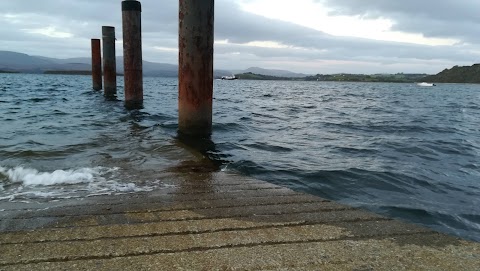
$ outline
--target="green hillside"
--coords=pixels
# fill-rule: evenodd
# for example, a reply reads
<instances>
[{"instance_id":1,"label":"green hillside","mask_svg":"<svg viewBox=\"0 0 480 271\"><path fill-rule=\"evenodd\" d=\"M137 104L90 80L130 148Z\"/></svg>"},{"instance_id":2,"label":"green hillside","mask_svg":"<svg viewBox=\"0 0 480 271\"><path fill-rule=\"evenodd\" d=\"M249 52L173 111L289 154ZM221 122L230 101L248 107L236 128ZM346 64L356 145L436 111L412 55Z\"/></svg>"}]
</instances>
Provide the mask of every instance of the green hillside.
<instances>
[{"instance_id":1,"label":"green hillside","mask_svg":"<svg viewBox=\"0 0 480 271\"><path fill-rule=\"evenodd\" d=\"M273 76L269 75L265 75L253 73L251 72L246 72L248 73L235 74L235 77L239 78L237 79L248 80L288 80L290 81L295 80L303 80L303 78L282 77Z\"/></svg>"},{"instance_id":2,"label":"green hillside","mask_svg":"<svg viewBox=\"0 0 480 271\"><path fill-rule=\"evenodd\" d=\"M471 66L455 66L450 69L446 69L436 75L427 76L423 80L427 82L450 83L480 83L480 64L475 64Z\"/></svg>"},{"instance_id":3,"label":"green hillside","mask_svg":"<svg viewBox=\"0 0 480 271\"><path fill-rule=\"evenodd\" d=\"M415 82L419 81L427 75L425 74L407 74L403 73L391 74L374 74L370 75L360 74L349 74L344 73L340 74L331 74L325 75L319 74L312 76L308 76L304 79L307 81L327 81L364 82L381 82L404 83L408 83Z\"/></svg>"},{"instance_id":4,"label":"green hillside","mask_svg":"<svg viewBox=\"0 0 480 271\"><path fill-rule=\"evenodd\" d=\"M385 82L404 83L408 83L422 81L426 74L406 74L402 73L392 74L375 74L371 75L359 74L331 74L327 75L319 74L310 76L302 77L280 77L258 74L247 72L249 73L238 74L234 75L238 78L244 80L279 80L302 81L329 81L352 82Z\"/></svg>"}]
</instances>

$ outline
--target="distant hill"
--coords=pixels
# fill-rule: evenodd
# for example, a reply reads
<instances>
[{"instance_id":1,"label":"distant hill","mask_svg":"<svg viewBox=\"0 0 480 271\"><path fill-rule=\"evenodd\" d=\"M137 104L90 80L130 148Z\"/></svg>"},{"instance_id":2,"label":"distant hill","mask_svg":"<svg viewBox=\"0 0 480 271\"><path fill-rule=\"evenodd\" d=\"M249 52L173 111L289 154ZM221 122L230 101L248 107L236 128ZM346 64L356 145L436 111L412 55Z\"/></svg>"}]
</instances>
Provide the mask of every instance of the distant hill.
<instances>
[{"instance_id":1,"label":"distant hill","mask_svg":"<svg viewBox=\"0 0 480 271\"><path fill-rule=\"evenodd\" d=\"M306 74L296 73L290 71L273 69L265 69L257 67L251 67L245 70L239 70L235 71L235 74L249 74L247 73L262 75L278 77L290 78L294 78L298 77L298 78L307 76Z\"/></svg>"},{"instance_id":2,"label":"distant hill","mask_svg":"<svg viewBox=\"0 0 480 271\"><path fill-rule=\"evenodd\" d=\"M245 73L235 74L235 77L242 80L281 80L286 81L284 80L291 81L302 81L306 79L303 77L283 77L267 75L253 73L251 72L247 72Z\"/></svg>"},{"instance_id":3,"label":"distant hill","mask_svg":"<svg viewBox=\"0 0 480 271\"><path fill-rule=\"evenodd\" d=\"M63 70L67 71L74 70L87 70L91 69L90 66L82 63L69 63L67 62L63 63L55 61L52 59L33 56L21 53L6 51L0 51L0 70L16 72L33 73L42 73L47 70Z\"/></svg>"},{"instance_id":4,"label":"distant hill","mask_svg":"<svg viewBox=\"0 0 480 271\"><path fill-rule=\"evenodd\" d=\"M53 68L56 64L49 61L30 56L26 54L19 53L6 51L0 51L0 70L10 71L23 72L23 71L30 72L40 72L43 67L49 67Z\"/></svg>"},{"instance_id":5,"label":"distant hill","mask_svg":"<svg viewBox=\"0 0 480 271\"><path fill-rule=\"evenodd\" d=\"M26 54L7 51L0 51L0 65L1 69L10 68L35 67L39 66L53 64L50 61L34 57Z\"/></svg>"},{"instance_id":6,"label":"distant hill","mask_svg":"<svg viewBox=\"0 0 480 271\"><path fill-rule=\"evenodd\" d=\"M415 82L422 81L426 74L406 74L402 73L392 74L375 74L371 75L359 74L330 74L326 75L320 74L310 76L300 77L282 77L258 74L249 72L245 73L237 74L235 76L240 79L247 80L278 80L301 81L323 81L346 82L378 82L401 83L411 83Z\"/></svg>"},{"instance_id":7,"label":"distant hill","mask_svg":"<svg viewBox=\"0 0 480 271\"><path fill-rule=\"evenodd\" d=\"M435 75L428 76L423 79L423 81L435 83L435 82L440 83L480 83L480 64L475 64L471 66L455 66L450 69L446 69L439 73Z\"/></svg>"},{"instance_id":8,"label":"distant hill","mask_svg":"<svg viewBox=\"0 0 480 271\"><path fill-rule=\"evenodd\" d=\"M319 74L312 76L308 76L304 79L307 81L335 81L358 82L378 82L401 83L409 83L418 82L423 80L427 74L409 74L405 73L389 74L373 74L369 75L363 74L350 74L342 73L340 74L329 74L327 75Z\"/></svg>"},{"instance_id":9,"label":"distant hill","mask_svg":"<svg viewBox=\"0 0 480 271\"><path fill-rule=\"evenodd\" d=\"M79 57L64 59L53 58L41 56L33 56L21 53L8 51L0 51L0 70L10 72L33 73L44 73L47 71L53 71L57 73L74 74L89 74L86 72L91 72L91 57ZM220 70L216 69L213 77L218 78L231 75L235 73L238 74L247 73L286 78L301 78L308 75L284 70L269 69L265 69L257 67L252 67L245 70L236 71ZM152 62L143 60L143 72L145 76L174 77L178 77L178 65L174 64L160 63ZM117 73L123 74L123 57L117 57Z\"/></svg>"},{"instance_id":10,"label":"distant hill","mask_svg":"<svg viewBox=\"0 0 480 271\"><path fill-rule=\"evenodd\" d=\"M85 57L80 57L64 59L51 58L40 56L32 56L20 53L7 51L0 51L0 70L5 71L29 73L44 73L47 71L54 71L55 73L74 74L89 74L86 72L91 72L91 58ZM151 62L147 61L143 61L143 72L145 76L172 77L178 77L178 65L174 64L160 63ZM117 57L116 61L117 65L117 73L123 74L123 57ZM231 71L215 70L215 77L219 77L233 74Z\"/></svg>"},{"instance_id":11,"label":"distant hill","mask_svg":"<svg viewBox=\"0 0 480 271\"><path fill-rule=\"evenodd\" d=\"M66 70L61 71L49 70L50 71L45 71L44 74L50 74L67 75L91 75L92 73L91 71L79 70L80 71L76 70L64 71Z\"/></svg>"}]
</instances>

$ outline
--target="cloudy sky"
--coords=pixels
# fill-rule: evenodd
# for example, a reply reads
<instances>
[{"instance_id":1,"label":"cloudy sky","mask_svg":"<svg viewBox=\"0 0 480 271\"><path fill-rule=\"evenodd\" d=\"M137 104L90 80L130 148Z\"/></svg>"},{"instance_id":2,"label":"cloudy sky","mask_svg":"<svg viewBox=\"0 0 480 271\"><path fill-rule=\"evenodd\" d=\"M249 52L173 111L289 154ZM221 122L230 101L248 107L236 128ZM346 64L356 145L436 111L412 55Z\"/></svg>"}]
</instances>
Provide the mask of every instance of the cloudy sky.
<instances>
[{"instance_id":1,"label":"cloudy sky","mask_svg":"<svg viewBox=\"0 0 480 271\"><path fill-rule=\"evenodd\" d=\"M381 73L414 72L436 73L453 65L469 65L480 62L480 0L293 0L215 0L215 69L242 69L254 66L266 68L283 69L306 73ZM0 50L6 50L59 58L90 56L90 39L100 37L102 25L117 26L117 54L121 55L121 0L3 0L0 6ZM144 60L175 64L178 60L178 0L142 0Z\"/></svg>"}]
</instances>

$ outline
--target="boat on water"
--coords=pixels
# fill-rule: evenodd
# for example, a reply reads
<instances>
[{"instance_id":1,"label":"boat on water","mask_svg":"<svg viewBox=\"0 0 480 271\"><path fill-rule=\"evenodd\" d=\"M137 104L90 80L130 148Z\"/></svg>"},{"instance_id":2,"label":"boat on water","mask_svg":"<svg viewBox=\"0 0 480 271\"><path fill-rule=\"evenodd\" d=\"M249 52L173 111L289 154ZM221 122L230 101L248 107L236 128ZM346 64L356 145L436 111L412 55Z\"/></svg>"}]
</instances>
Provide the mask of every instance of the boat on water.
<instances>
[{"instance_id":1,"label":"boat on water","mask_svg":"<svg viewBox=\"0 0 480 271\"><path fill-rule=\"evenodd\" d=\"M430 87L437 86L433 83L421 82L423 83L419 83L416 85L426 87Z\"/></svg>"},{"instance_id":2,"label":"boat on water","mask_svg":"<svg viewBox=\"0 0 480 271\"><path fill-rule=\"evenodd\" d=\"M223 76L222 75L221 80L234 80L239 79L234 75L230 76Z\"/></svg>"}]
</instances>

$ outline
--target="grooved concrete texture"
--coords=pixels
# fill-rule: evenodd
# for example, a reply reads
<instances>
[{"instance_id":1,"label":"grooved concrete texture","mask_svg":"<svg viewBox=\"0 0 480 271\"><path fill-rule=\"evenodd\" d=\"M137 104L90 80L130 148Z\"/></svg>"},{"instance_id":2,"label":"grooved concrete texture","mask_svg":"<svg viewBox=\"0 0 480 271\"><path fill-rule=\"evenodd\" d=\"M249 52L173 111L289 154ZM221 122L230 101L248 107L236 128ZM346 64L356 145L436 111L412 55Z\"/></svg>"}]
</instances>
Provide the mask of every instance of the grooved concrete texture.
<instances>
[{"instance_id":1,"label":"grooved concrete texture","mask_svg":"<svg viewBox=\"0 0 480 271\"><path fill-rule=\"evenodd\" d=\"M0 203L0 246L0 270L480 270L480 244L463 240L435 232L429 229L405 223L263 182L231 174L202 172L179 174L171 187L150 192L116 196L103 196L72 200L59 203Z\"/></svg>"}]
</instances>

